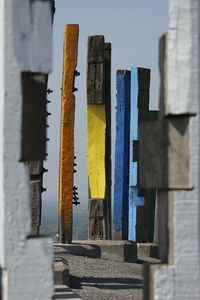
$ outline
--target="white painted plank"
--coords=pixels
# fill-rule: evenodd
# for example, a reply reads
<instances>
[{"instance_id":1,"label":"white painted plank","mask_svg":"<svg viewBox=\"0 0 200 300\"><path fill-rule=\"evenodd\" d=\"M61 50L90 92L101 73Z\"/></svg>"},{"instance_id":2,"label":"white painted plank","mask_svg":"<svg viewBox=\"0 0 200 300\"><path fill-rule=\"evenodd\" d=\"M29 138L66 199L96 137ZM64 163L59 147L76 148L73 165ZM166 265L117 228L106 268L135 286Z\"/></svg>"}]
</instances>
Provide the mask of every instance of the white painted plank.
<instances>
[{"instance_id":1,"label":"white painted plank","mask_svg":"<svg viewBox=\"0 0 200 300\"><path fill-rule=\"evenodd\" d=\"M51 68L51 49L50 36L52 24L50 16L50 2L37 0L38 1L26 0L2 0L0 4L0 72L0 106L0 224L0 263L3 270L3 299L10 300L20 300L50 299L53 294L53 274L52 270L53 250L51 239L29 239L28 237L31 233L30 189L28 168L24 163L20 162L21 138L22 102L21 75L22 70L41 72L48 72Z\"/></svg>"},{"instance_id":2,"label":"white painted plank","mask_svg":"<svg viewBox=\"0 0 200 300\"><path fill-rule=\"evenodd\" d=\"M21 70L26 71L31 71L47 73L51 72L52 64L52 24L51 1L33 1L21 0L19 1L12 1L12 8L11 12L13 20L14 39L15 41L14 43L15 55Z\"/></svg>"},{"instance_id":3,"label":"white painted plank","mask_svg":"<svg viewBox=\"0 0 200 300\"><path fill-rule=\"evenodd\" d=\"M199 22L199 0L170 0L170 25L167 37L167 55L168 59L167 66L167 88L166 108L165 115L184 114L197 114L199 97L198 98L199 90L199 33L200 29Z\"/></svg>"}]
</instances>

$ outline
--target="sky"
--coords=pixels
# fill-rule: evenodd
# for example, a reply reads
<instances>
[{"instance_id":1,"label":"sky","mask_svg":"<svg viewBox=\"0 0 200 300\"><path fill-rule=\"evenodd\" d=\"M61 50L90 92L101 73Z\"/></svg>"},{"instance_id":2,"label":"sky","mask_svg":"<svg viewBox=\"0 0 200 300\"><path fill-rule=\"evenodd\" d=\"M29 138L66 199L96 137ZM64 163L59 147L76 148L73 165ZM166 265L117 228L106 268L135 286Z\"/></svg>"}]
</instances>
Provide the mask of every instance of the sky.
<instances>
[{"instance_id":1,"label":"sky","mask_svg":"<svg viewBox=\"0 0 200 300\"><path fill-rule=\"evenodd\" d=\"M112 149L114 154L115 127L116 85L116 71L119 69L125 69L130 70L132 66L150 68L151 74L150 109L158 109L159 87L158 56L158 45L160 36L167 31L168 25L168 0L103 0L99 1L91 0L56 0L56 13L54 18L53 39L53 71L49 78L49 86L54 92L47 98L52 101L48 106L48 111L52 114L48 119L49 126L48 135L50 139L48 143L48 158L44 165L49 171L44 176L44 185L47 189L47 192L43 193L43 208L51 203L55 204L58 200L59 162L60 124L61 93L62 77L63 51L63 37L65 24L79 24L79 44L78 63L77 70L82 74L76 80L75 85L79 91L75 93L76 97L75 143L75 154L77 158L77 172L75 175L75 182L79 190L80 201L85 204L87 203L87 189L88 185L87 178L86 145L86 97L87 41L89 35L105 35L105 42L112 42ZM114 172L114 155L112 156L113 174Z\"/></svg>"}]
</instances>

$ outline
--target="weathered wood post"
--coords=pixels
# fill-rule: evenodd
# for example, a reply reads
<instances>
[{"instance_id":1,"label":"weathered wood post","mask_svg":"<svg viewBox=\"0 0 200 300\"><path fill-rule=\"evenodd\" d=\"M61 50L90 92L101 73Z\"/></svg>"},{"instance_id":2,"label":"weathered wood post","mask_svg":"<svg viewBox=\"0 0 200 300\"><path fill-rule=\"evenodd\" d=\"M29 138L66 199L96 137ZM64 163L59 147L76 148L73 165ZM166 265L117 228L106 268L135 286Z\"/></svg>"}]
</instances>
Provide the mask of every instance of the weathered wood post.
<instances>
[{"instance_id":1,"label":"weathered wood post","mask_svg":"<svg viewBox=\"0 0 200 300\"><path fill-rule=\"evenodd\" d=\"M78 52L78 44L79 26L74 24L70 24L65 26L64 41L64 57L63 70L62 93L61 122L61 130L60 153L60 166L59 189L59 243L71 243L72 237L72 219L73 215L72 208L73 195L74 161L74 129L75 107L75 97L73 93L75 92L74 84L76 73L77 60Z\"/></svg>"},{"instance_id":2,"label":"weathered wood post","mask_svg":"<svg viewBox=\"0 0 200 300\"><path fill-rule=\"evenodd\" d=\"M124 70L119 70L116 77L117 81L117 100L116 123L116 129L115 152L115 171L114 194L114 221L115 239L124 240L128 240L128 202L129 180L129 149L130 141L129 143L130 131L130 80L131 76L130 71Z\"/></svg>"},{"instance_id":3,"label":"weathered wood post","mask_svg":"<svg viewBox=\"0 0 200 300\"><path fill-rule=\"evenodd\" d=\"M106 214L107 221L106 222L106 233L107 239L111 239L111 232L112 228L111 223L112 225L111 206L111 201L112 179L112 172L111 151L111 54L112 48L111 43L105 43L104 46L105 71L105 98L106 120L106 151L105 155L106 177L106 193L105 191L106 209L107 213Z\"/></svg>"},{"instance_id":4,"label":"weathered wood post","mask_svg":"<svg viewBox=\"0 0 200 300\"><path fill-rule=\"evenodd\" d=\"M39 236L40 231L41 220L42 214L42 193L48 189L43 187L43 174L48 171L43 166L43 160L37 161L27 161L27 165L29 168L30 181L31 197L31 208L32 230L31 235ZM35 76L35 82L37 79L40 83L40 93L34 96L41 101L39 101L39 106L36 110L36 114L38 115L39 110L44 109L46 110L47 105L50 101L47 99L47 95L54 92L47 88L48 82L48 75L46 74L43 76L38 74L38 77ZM42 143L46 143L48 140L44 134L45 128L49 126L43 120L43 130L40 132L43 132L43 139L44 139ZM55 1L51 0L51 4L52 20L53 21L55 10ZM45 111L43 111L43 118L47 118L51 114L46 111L46 116L45 116ZM31 136L33 140L37 140L37 144L39 139L35 139L34 133ZM36 126L35 130L37 133L38 129ZM35 84L37 83L32 82L31 85ZM37 91L37 88L34 88L34 91ZM33 102L38 103L38 100ZM27 85L27 82L24 83ZM30 87L27 88L30 90Z\"/></svg>"},{"instance_id":5,"label":"weathered wood post","mask_svg":"<svg viewBox=\"0 0 200 300\"><path fill-rule=\"evenodd\" d=\"M132 68L131 72L129 71L118 71L117 76L117 102L116 125L115 174L114 199L114 215L115 239L127 239L139 242L152 242L154 233L155 199L155 190L141 190L139 187L139 170L138 166L139 160L139 128L142 122L150 120L158 113L154 111L149 111L150 70L142 68Z\"/></svg>"},{"instance_id":6,"label":"weathered wood post","mask_svg":"<svg viewBox=\"0 0 200 300\"><path fill-rule=\"evenodd\" d=\"M53 274L52 270L53 254L53 247L51 238L45 237L31 237L31 191L29 183L29 171L25 161L40 161L45 159L46 147L46 127L45 102L43 96L43 90L44 78L51 72L52 54L52 22L51 1L45 1L1 0L0 5L0 263L2 271L2 299L12 300L39 299L50 300L53 294Z\"/></svg>"},{"instance_id":7,"label":"weathered wood post","mask_svg":"<svg viewBox=\"0 0 200 300\"><path fill-rule=\"evenodd\" d=\"M136 241L137 212L137 206L144 206L145 198L144 191L139 190L138 185L139 185L138 176L138 150L139 136L138 132L139 128L139 125L145 118L148 119L149 103L150 72L150 69L139 68L132 68L131 73L131 91L130 114L130 135L129 170L129 216L128 235L128 239L131 240Z\"/></svg>"},{"instance_id":8,"label":"weathered wood post","mask_svg":"<svg viewBox=\"0 0 200 300\"><path fill-rule=\"evenodd\" d=\"M89 189L89 239L111 239L111 92L110 88L111 60L111 44L104 42L104 36L91 36L88 40L88 59L87 82L87 136L87 151L88 167Z\"/></svg>"},{"instance_id":9,"label":"weathered wood post","mask_svg":"<svg viewBox=\"0 0 200 300\"><path fill-rule=\"evenodd\" d=\"M28 160L27 165L29 169L30 180L31 192L31 198L32 226L32 235L39 235L40 227L41 223L42 205L43 179L43 175L44 171L43 166L43 161L29 161Z\"/></svg>"},{"instance_id":10,"label":"weathered wood post","mask_svg":"<svg viewBox=\"0 0 200 300\"><path fill-rule=\"evenodd\" d=\"M138 191L139 194L144 196L144 206L137 206L136 217L136 229L135 227L136 235L136 241L139 243L149 243L156 242L155 240L157 232L156 219L157 221L156 206L156 201L157 193L156 189L140 189L140 171L139 164L140 158L139 153L140 141L140 137L139 137L137 148L135 156L137 157L137 161L138 165L137 169ZM150 122L158 119L158 111L140 109L139 111L138 132L142 123L146 121ZM149 91L146 91L146 97L149 97Z\"/></svg>"},{"instance_id":11,"label":"weathered wood post","mask_svg":"<svg viewBox=\"0 0 200 300\"><path fill-rule=\"evenodd\" d=\"M200 59L199 55L200 45L199 37L200 33L200 2L197 0L171 1L169 13L170 23L167 35L164 39L165 49L162 56L164 60L161 79L163 79L161 93L162 97L161 106L162 113L160 121L151 122L150 126L144 123L141 128L141 143L140 152L142 168L140 182L142 187L149 187L158 188L158 213L160 221L159 229L161 234L159 240L161 244L160 258L162 259L162 264L146 267L144 293L145 299L173 300L200 299L200 264L200 238L199 181L200 177L199 170L199 142L200 133L199 118L200 104L199 100L200 90ZM151 132L151 141L147 136ZM167 233L167 238L163 238Z\"/></svg>"}]
</instances>

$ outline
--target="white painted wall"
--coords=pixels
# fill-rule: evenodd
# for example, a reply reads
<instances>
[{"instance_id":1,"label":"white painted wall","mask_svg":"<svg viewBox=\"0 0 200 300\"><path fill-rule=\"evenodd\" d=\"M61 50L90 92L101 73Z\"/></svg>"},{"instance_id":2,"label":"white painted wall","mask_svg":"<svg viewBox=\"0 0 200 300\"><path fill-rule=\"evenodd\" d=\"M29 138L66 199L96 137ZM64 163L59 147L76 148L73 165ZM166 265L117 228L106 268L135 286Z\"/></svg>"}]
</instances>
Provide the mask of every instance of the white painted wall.
<instances>
[{"instance_id":1,"label":"white painted wall","mask_svg":"<svg viewBox=\"0 0 200 300\"><path fill-rule=\"evenodd\" d=\"M28 237L31 232L31 210L28 168L20 161L22 106L21 71L31 71L48 73L51 69L51 43L52 19L50 6L50 2L46 1L20 0L1 0L0 7L0 67L1 71L0 84L0 174L0 220L1 224L0 233L0 262L3 268L3 300L22 300L51 299L53 292L53 276L52 271L53 251L51 238L32 238Z\"/></svg>"}]
</instances>

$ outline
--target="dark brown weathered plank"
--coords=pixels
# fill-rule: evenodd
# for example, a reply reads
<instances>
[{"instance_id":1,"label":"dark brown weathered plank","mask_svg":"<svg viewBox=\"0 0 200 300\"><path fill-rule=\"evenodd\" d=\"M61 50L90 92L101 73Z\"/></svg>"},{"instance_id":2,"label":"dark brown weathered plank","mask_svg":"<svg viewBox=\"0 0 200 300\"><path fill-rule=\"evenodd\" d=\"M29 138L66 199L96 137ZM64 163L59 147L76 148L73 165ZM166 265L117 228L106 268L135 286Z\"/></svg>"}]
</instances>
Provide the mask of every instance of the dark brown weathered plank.
<instances>
[{"instance_id":1,"label":"dark brown weathered plank","mask_svg":"<svg viewBox=\"0 0 200 300\"><path fill-rule=\"evenodd\" d=\"M159 63L160 81L160 97L159 101L160 113L160 118L163 118L165 113L166 97L165 92L166 90L165 85L167 81L166 69L167 59L167 35L166 33L160 38L159 45Z\"/></svg>"},{"instance_id":2,"label":"dark brown weathered plank","mask_svg":"<svg viewBox=\"0 0 200 300\"><path fill-rule=\"evenodd\" d=\"M104 75L105 71L104 54L104 36L90 36L88 39L88 59L87 80L87 103L90 104L104 104L105 102L105 84Z\"/></svg>"},{"instance_id":3,"label":"dark brown weathered plank","mask_svg":"<svg viewBox=\"0 0 200 300\"><path fill-rule=\"evenodd\" d=\"M138 86L139 90L144 90L149 91L150 87L150 82L151 70L146 68L138 68Z\"/></svg>"},{"instance_id":4,"label":"dark brown weathered plank","mask_svg":"<svg viewBox=\"0 0 200 300\"><path fill-rule=\"evenodd\" d=\"M31 176L35 176L42 175L43 162L41 161L27 161L26 163L29 168L30 177Z\"/></svg>"},{"instance_id":5,"label":"dark brown weathered plank","mask_svg":"<svg viewBox=\"0 0 200 300\"><path fill-rule=\"evenodd\" d=\"M105 96L106 118L106 154L105 158L106 174L106 189L105 198L106 204L105 202L106 209L105 213L106 223L106 237L107 239L111 239L111 202L112 174L111 149L111 43L105 43L104 47L105 67Z\"/></svg>"},{"instance_id":6,"label":"dark brown weathered plank","mask_svg":"<svg viewBox=\"0 0 200 300\"><path fill-rule=\"evenodd\" d=\"M102 201L105 199L89 199L89 216L92 218L98 217L102 217L103 218L105 214L104 209L104 205L102 205Z\"/></svg>"},{"instance_id":7,"label":"dark brown weathered plank","mask_svg":"<svg viewBox=\"0 0 200 300\"><path fill-rule=\"evenodd\" d=\"M135 141L133 141L133 157L132 158L134 162L140 161L139 160L139 141L137 140Z\"/></svg>"},{"instance_id":8,"label":"dark brown weathered plank","mask_svg":"<svg viewBox=\"0 0 200 300\"><path fill-rule=\"evenodd\" d=\"M142 188L174 189L191 189L192 187L189 176L189 135L189 116L181 116L177 117L169 118L162 121L149 122L141 124L140 129L140 184Z\"/></svg>"},{"instance_id":9,"label":"dark brown weathered plank","mask_svg":"<svg viewBox=\"0 0 200 300\"><path fill-rule=\"evenodd\" d=\"M87 102L90 106L90 104L100 105L105 105L106 117L106 125L105 148L106 184L105 195L105 199L91 199L89 194L89 239L111 239L111 43L104 43L104 36L94 36L88 38L88 66L87 89Z\"/></svg>"},{"instance_id":10,"label":"dark brown weathered plank","mask_svg":"<svg viewBox=\"0 0 200 300\"><path fill-rule=\"evenodd\" d=\"M41 221L41 180L36 180L38 181L32 181L30 182L31 196L31 204L32 222L32 235L38 235L39 233L39 228Z\"/></svg>"},{"instance_id":11,"label":"dark brown weathered plank","mask_svg":"<svg viewBox=\"0 0 200 300\"><path fill-rule=\"evenodd\" d=\"M46 74L27 72L22 72L21 76L22 94L23 99L22 108L22 117L21 140L21 161L29 161L27 160L35 161L44 160L46 156L46 100L47 80L47 76Z\"/></svg>"},{"instance_id":12,"label":"dark brown weathered plank","mask_svg":"<svg viewBox=\"0 0 200 300\"><path fill-rule=\"evenodd\" d=\"M39 235L39 231L41 223L42 207L42 198L41 193L42 195L43 175L43 161L27 161L26 164L27 165L29 169L30 181L31 204L32 223L32 227L31 234L34 235Z\"/></svg>"}]
</instances>

